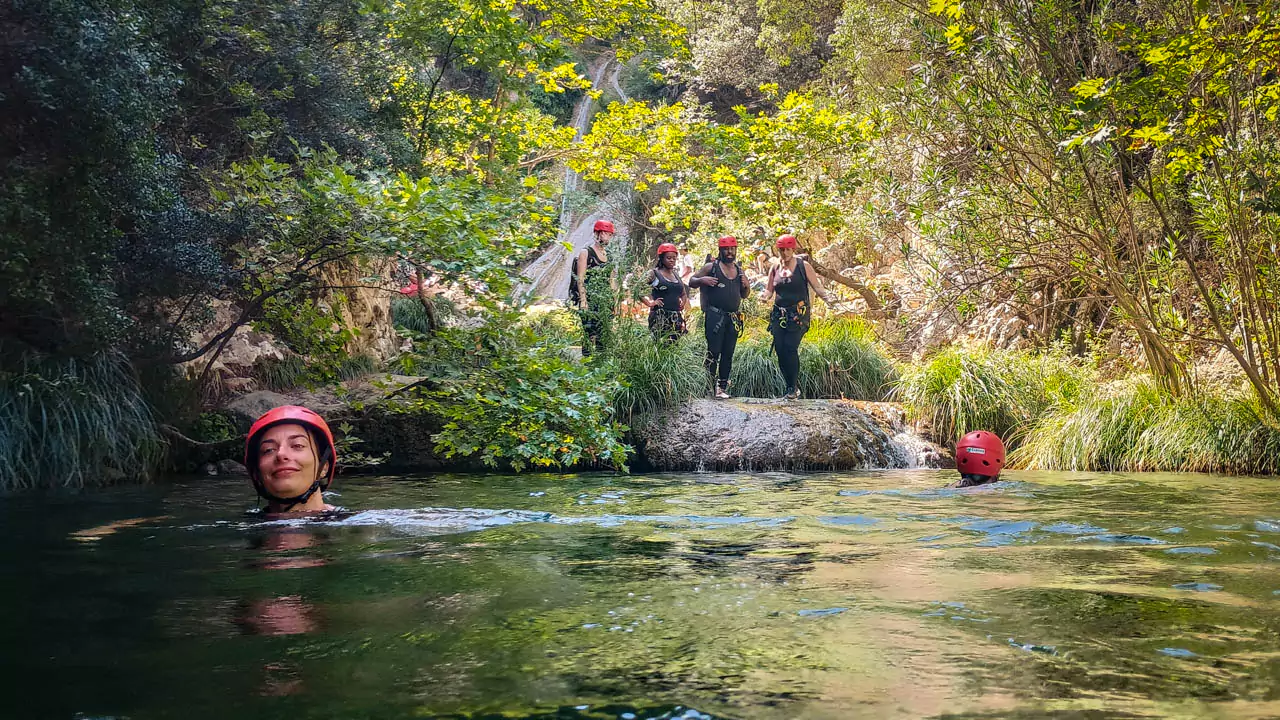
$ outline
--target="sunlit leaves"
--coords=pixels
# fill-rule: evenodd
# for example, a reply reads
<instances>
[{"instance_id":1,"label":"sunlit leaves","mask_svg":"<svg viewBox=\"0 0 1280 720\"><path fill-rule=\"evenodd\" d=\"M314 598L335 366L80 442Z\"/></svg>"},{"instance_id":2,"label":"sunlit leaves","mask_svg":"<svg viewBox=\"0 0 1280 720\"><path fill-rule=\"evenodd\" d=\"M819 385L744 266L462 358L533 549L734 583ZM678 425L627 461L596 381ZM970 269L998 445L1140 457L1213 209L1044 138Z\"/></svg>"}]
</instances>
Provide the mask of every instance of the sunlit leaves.
<instances>
[{"instance_id":1,"label":"sunlit leaves","mask_svg":"<svg viewBox=\"0 0 1280 720\"><path fill-rule=\"evenodd\" d=\"M702 108L686 105L615 104L598 117L574 164L593 178L635 179L646 187L661 185L671 189L650 218L668 227L703 228L716 233L763 223L792 228L839 227L851 191L860 184L858 155L876 132L866 117L844 112L809 95L792 93L781 99L776 112L755 113L737 107L738 122L731 124L712 123Z\"/></svg>"}]
</instances>

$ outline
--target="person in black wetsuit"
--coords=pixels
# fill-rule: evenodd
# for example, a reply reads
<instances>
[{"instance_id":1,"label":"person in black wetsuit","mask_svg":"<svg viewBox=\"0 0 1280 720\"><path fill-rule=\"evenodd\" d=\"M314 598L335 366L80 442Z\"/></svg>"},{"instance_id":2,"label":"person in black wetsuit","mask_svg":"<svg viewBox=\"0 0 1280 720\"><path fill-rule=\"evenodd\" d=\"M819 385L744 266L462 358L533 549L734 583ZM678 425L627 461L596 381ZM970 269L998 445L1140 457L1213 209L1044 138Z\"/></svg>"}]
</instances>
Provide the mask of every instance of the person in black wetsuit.
<instances>
[{"instance_id":1,"label":"person in black wetsuit","mask_svg":"<svg viewBox=\"0 0 1280 720\"><path fill-rule=\"evenodd\" d=\"M647 280L652 289L650 297L641 299L649 309L648 325L655 338L673 342L687 332L683 311L688 308L688 294L676 268L678 253L675 244L664 243L658 246L656 264Z\"/></svg>"},{"instance_id":2,"label":"person in black wetsuit","mask_svg":"<svg viewBox=\"0 0 1280 720\"><path fill-rule=\"evenodd\" d=\"M701 305L704 315L707 346L706 367L712 378L716 398L725 399L731 397L727 392L737 340L743 329L744 319L740 309L742 300L750 295L750 286L745 273L736 261L738 244L736 238L727 235L718 240L719 257L695 272L690 281L690 286L701 286Z\"/></svg>"},{"instance_id":3,"label":"person in black wetsuit","mask_svg":"<svg viewBox=\"0 0 1280 720\"><path fill-rule=\"evenodd\" d=\"M572 275L569 287L569 302L571 306L577 308L585 336L582 346L582 355L587 358L600 344L603 332L613 313L613 293L606 249L614 234L614 226L609 220L597 220L593 225L594 243L575 255L571 269Z\"/></svg>"},{"instance_id":4,"label":"person in black wetsuit","mask_svg":"<svg viewBox=\"0 0 1280 720\"><path fill-rule=\"evenodd\" d=\"M800 362L798 352L800 342L810 326L811 316L810 288L827 303L831 302L816 272L809 271L805 263L796 254L798 244L795 236L787 234L779 237L776 246L779 252L779 263L771 270L766 288L765 301L776 297L771 314L769 328L774 340L773 345L786 386L784 399L796 399L800 396L798 384Z\"/></svg>"}]
</instances>

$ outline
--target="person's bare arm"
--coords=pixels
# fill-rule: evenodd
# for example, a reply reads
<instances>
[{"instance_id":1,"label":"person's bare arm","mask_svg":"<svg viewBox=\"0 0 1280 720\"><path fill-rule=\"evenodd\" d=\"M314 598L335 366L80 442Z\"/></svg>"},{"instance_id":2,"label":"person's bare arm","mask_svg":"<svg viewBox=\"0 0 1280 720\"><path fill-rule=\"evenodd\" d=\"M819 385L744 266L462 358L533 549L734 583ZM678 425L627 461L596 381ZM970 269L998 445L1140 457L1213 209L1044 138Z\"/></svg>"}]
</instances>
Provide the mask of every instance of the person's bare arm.
<instances>
[{"instance_id":1,"label":"person's bare arm","mask_svg":"<svg viewBox=\"0 0 1280 720\"><path fill-rule=\"evenodd\" d=\"M640 299L643 304L648 307L662 307L663 302L660 298L655 299L641 295ZM647 285L652 285L656 278L656 271L651 270L646 276L645 283Z\"/></svg>"},{"instance_id":2,"label":"person's bare arm","mask_svg":"<svg viewBox=\"0 0 1280 720\"><path fill-rule=\"evenodd\" d=\"M689 282L689 286L709 286L716 283L716 278L712 274L713 263L707 263L693 274ZM706 282L709 278L710 282Z\"/></svg>"},{"instance_id":3,"label":"person's bare arm","mask_svg":"<svg viewBox=\"0 0 1280 720\"><path fill-rule=\"evenodd\" d=\"M587 309L587 299L585 285L585 276L588 254L588 250L584 248L579 254L578 258L577 267L576 281L579 293L579 307L584 310Z\"/></svg>"},{"instance_id":4,"label":"person's bare arm","mask_svg":"<svg viewBox=\"0 0 1280 720\"><path fill-rule=\"evenodd\" d=\"M805 273L807 279L815 294L822 298L828 305L832 302L828 293L825 290L821 278L816 271ZM812 270L812 265L808 265L808 269Z\"/></svg>"},{"instance_id":5,"label":"person's bare arm","mask_svg":"<svg viewBox=\"0 0 1280 720\"><path fill-rule=\"evenodd\" d=\"M738 278L740 286L741 297L745 299L749 297L751 293L751 285L744 268L740 266L738 268Z\"/></svg>"},{"instance_id":6,"label":"person's bare arm","mask_svg":"<svg viewBox=\"0 0 1280 720\"><path fill-rule=\"evenodd\" d=\"M772 300L774 296L775 275L777 268L776 266L770 268L766 284L766 289L762 299L764 302L768 302Z\"/></svg>"}]
</instances>

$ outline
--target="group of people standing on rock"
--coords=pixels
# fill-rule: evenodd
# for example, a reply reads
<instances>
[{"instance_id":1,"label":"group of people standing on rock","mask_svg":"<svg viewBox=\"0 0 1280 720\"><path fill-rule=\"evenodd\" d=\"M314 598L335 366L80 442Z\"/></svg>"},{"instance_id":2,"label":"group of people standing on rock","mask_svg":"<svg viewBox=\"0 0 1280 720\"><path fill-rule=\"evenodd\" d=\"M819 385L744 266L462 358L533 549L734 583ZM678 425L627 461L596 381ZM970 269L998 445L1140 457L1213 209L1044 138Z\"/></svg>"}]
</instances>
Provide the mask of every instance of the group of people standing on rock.
<instances>
[{"instance_id":1,"label":"group of people standing on rock","mask_svg":"<svg viewBox=\"0 0 1280 720\"><path fill-rule=\"evenodd\" d=\"M655 265L645 278L651 292L642 301L649 309L648 325L656 339L672 342L688 331L684 314L690 306L690 288L699 289L707 350L705 362L717 399L729 398L729 382L737 341L743 334L746 320L740 306L752 291L751 283L738 258L738 239L726 235L718 240L718 255L691 274L687 288L677 268L680 259L677 247L669 242L657 247ZM798 255L797 237L786 233L776 239L777 263L769 267L764 289L764 301L774 301L768 327L785 385L785 399L799 398L799 344L809 328L812 314L811 294L831 302L818 274L812 271ZM588 357L598 346L614 305L606 248L616 232L612 223L601 219L593 225L594 242L574 256L569 293L570 304L578 309L584 332L583 354Z\"/></svg>"}]
</instances>

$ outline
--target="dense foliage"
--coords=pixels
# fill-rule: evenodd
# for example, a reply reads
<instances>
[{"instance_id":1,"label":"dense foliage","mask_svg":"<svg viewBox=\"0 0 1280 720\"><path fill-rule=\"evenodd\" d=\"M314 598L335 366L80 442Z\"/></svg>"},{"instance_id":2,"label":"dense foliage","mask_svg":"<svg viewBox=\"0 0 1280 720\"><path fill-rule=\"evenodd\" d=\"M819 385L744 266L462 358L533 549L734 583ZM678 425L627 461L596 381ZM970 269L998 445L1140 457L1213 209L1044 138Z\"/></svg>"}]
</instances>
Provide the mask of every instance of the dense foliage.
<instances>
[{"instance_id":1,"label":"dense foliage","mask_svg":"<svg viewBox=\"0 0 1280 720\"><path fill-rule=\"evenodd\" d=\"M358 330L343 320L349 293L390 286L397 269L454 289L482 308L501 303L526 252L553 237L559 172L550 163L563 154L574 131L557 120L551 97L588 87L584 66L608 43L621 57L647 48L671 55L681 33L647 0L548 3L516 0L378 2L246 0L135 0L17 2L0 7L0 96L4 96L0 155L0 330L7 342L0 373L6 406L42 410L19 392L39 357L78 363L105 354L142 367L194 363L202 380L239 326L266 330L335 379L344 355L360 347ZM235 308L229 320L214 313L219 303ZM76 473L92 476L91 462ZM61 370L43 379L59 383Z\"/></svg>"}]
</instances>

